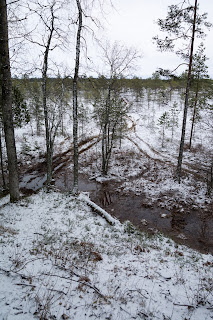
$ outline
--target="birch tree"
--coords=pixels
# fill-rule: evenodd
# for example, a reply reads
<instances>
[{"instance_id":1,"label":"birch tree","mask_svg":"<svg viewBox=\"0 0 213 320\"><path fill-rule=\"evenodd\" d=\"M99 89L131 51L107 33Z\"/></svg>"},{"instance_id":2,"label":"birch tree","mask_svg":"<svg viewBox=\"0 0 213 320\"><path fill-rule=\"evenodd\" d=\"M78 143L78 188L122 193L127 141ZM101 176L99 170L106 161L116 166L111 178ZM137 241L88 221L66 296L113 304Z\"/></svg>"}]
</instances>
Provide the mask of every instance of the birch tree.
<instances>
[{"instance_id":1,"label":"birch tree","mask_svg":"<svg viewBox=\"0 0 213 320\"><path fill-rule=\"evenodd\" d=\"M76 0L76 3L78 11L78 27L76 37L76 52L75 65L75 69L73 81L73 134L74 156L74 172L73 189L73 193L74 195L78 194L78 84L79 70L80 56L81 36L83 20L83 16L81 4L80 0Z\"/></svg>"},{"instance_id":2,"label":"birch tree","mask_svg":"<svg viewBox=\"0 0 213 320\"><path fill-rule=\"evenodd\" d=\"M3 155L2 139L2 133L1 122L0 124L0 162L1 168L2 184L2 189L5 190L6 190L6 186L5 177L4 170Z\"/></svg>"},{"instance_id":3,"label":"birch tree","mask_svg":"<svg viewBox=\"0 0 213 320\"><path fill-rule=\"evenodd\" d=\"M48 30L48 34L46 42L46 44L44 44L44 53L42 71L42 103L43 107L45 124L46 144L46 148L47 170L47 188L49 188L52 178L52 164L53 148L53 144L50 133L48 114L47 101L47 79L48 63L49 53L51 49L51 44L55 27L55 17L54 10L55 2L53 2L50 7L50 22L48 26L47 24Z\"/></svg>"},{"instance_id":4,"label":"birch tree","mask_svg":"<svg viewBox=\"0 0 213 320\"><path fill-rule=\"evenodd\" d=\"M8 162L9 178L9 183L10 201L13 202L19 200L19 188L18 171L16 150L15 141L13 122L12 105L12 87L10 67L9 49L8 38L8 28L7 9L7 5L5 0L0 0L0 77L1 99L1 104L5 136L6 145Z\"/></svg>"},{"instance_id":5,"label":"birch tree","mask_svg":"<svg viewBox=\"0 0 213 320\"><path fill-rule=\"evenodd\" d=\"M112 150L119 126L123 120L128 110L128 102L122 97L120 88L119 83L119 79L123 76L129 74L130 70L132 70L139 56L138 52L133 48L128 48L124 46L119 44L118 42L114 42L111 46L108 42L105 47L102 47L103 53L103 63L105 64L105 68L108 70L105 77L105 81L106 85L101 95L101 99L96 102L96 108L102 135L102 174L107 175L109 167L109 163L111 156Z\"/></svg>"},{"instance_id":6,"label":"birch tree","mask_svg":"<svg viewBox=\"0 0 213 320\"><path fill-rule=\"evenodd\" d=\"M61 104L63 100L64 93L62 85L61 99L62 99L59 103L58 108L59 116L57 120L55 116L51 114L51 104L48 100L48 75L49 69L50 56L53 50L62 46L65 42L67 40L65 36L65 30L60 29L60 24L62 20L63 6L64 5L63 1L48 0L44 3L41 3L38 1L31 2L29 5L29 10L38 23L41 33L37 32L33 32L28 35L28 40L31 44L36 45L41 48L42 56L42 104L44 115L45 128L46 148L47 172L47 178L46 183L48 190L51 184L52 176L52 162L54 146L55 137L57 133L60 123L62 116L61 109L62 111ZM52 119L56 120L56 123L53 123Z\"/></svg>"},{"instance_id":7,"label":"birch tree","mask_svg":"<svg viewBox=\"0 0 213 320\"><path fill-rule=\"evenodd\" d=\"M94 36L95 34L91 26L88 23L88 27L85 23L83 26L83 19L92 22L92 26L100 27L100 21L96 18L92 16L92 11L93 5L98 11L98 6L101 12L102 10L103 2L99 0L93 0L89 1L87 0L83 1L79 0L76 0L77 14L77 28L76 37L75 60L75 64L73 82L73 133L74 155L73 160L74 166L74 170L73 189L72 191L74 195L78 195L78 165L79 167L78 160L78 81L79 77L80 57L81 50L82 44L82 40L84 38L84 43L86 47L86 38L87 37L83 38L82 34L83 28L87 31L90 30L90 33ZM112 1L105 1L105 6L108 2L110 3Z\"/></svg>"}]
</instances>

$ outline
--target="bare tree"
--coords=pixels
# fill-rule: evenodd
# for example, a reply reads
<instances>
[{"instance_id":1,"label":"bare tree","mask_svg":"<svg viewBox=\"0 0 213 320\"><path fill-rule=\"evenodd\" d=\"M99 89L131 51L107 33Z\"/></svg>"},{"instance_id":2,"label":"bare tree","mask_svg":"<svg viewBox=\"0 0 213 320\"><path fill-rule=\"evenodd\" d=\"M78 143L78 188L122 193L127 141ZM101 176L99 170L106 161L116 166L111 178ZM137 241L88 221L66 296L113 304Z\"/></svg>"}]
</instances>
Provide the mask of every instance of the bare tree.
<instances>
[{"instance_id":1,"label":"bare tree","mask_svg":"<svg viewBox=\"0 0 213 320\"><path fill-rule=\"evenodd\" d=\"M42 92L43 108L44 112L45 128L46 137L47 167L47 188L49 188L52 178L52 166L53 144L51 138L49 124L48 114L47 103L47 77L48 63L48 59L49 53L51 49L51 43L55 27L54 24L55 20L54 9L55 2L53 2L50 7L50 25L48 25L49 35L48 33L47 41L45 47L43 62L42 73Z\"/></svg>"},{"instance_id":2,"label":"bare tree","mask_svg":"<svg viewBox=\"0 0 213 320\"><path fill-rule=\"evenodd\" d=\"M76 2L78 10L78 28L76 38L76 50L75 69L73 81L73 133L74 155L74 173L73 190L73 194L78 194L78 81L79 71L80 55L81 37L82 25L83 21L82 20L83 16L81 4L80 0L76 0Z\"/></svg>"},{"instance_id":3,"label":"bare tree","mask_svg":"<svg viewBox=\"0 0 213 320\"><path fill-rule=\"evenodd\" d=\"M73 80L73 133L74 155L74 171L73 190L73 194L78 194L78 81L79 75L80 57L82 42L82 38L86 47L86 39L82 35L83 28L88 31L94 35L94 33L91 27L86 25L86 23L83 27L83 18L88 20L97 26L100 26L100 22L96 18L92 17L91 12L92 6L98 3L101 9L103 4L101 0L96 0L86 1L76 0L77 12L77 31L76 35L75 62L75 68ZM104 2L107 3L108 1Z\"/></svg>"},{"instance_id":4,"label":"bare tree","mask_svg":"<svg viewBox=\"0 0 213 320\"><path fill-rule=\"evenodd\" d=\"M119 86L120 80L125 74L127 75L134 66L135 63L139 56L138 52L133 48L127 48L121 45L116 41L112 46L108 42L104 48L102 45L103 55L103 62L107 71L105 78L105 86L100 99L97 101L95 106L97 110L95 112L98 116L102 134L102 174L105 175L108 173L109 164L115 139L117 135L117 131L121 126L125 116L128 110L129 105L127 101L122 97L121 92Z\"/></svg>"},{"instance_id":5,"label":"bare tree","mask_svg":"<svg viewBox=\"0 0 213 320\"><path fill-rule=\"evenodd\" d=\"M7 9L7 5L5 0L0 0L0 76L1 98L1 103L3 118L5 137L7 152L8 161L9 179L9 183L10 201L13 202L18 200L20 196L19 193L18 168L17 163L17 159L15 142L13 122L12 105L12 87L10 67L9 49L8 42L8 28Z\"/></svg>"},{"instance_id":6,"label":"bare tree","mask_svg":"<svg viewBox=\"0 0 213 320\"><path fill-rule=\"evenodd\" d=\"M65 34L65 30L60 29L60 21L59 17L61 13L60 12L64 5L63 1L49 0L42 4L37 0L29 4L29 10L33 16L37 17L40 28L43 28L43 34L33 33L29 33L26 38L34 45L36 45L40 47L42 51L42 103L44 115L45 126L46 148L47 170L47 179L46 184L48 189L51 183L52 177L52 161L55 137L61 121L62 117L62 110L61 103L63 103L64 91L63 84L61 87L61 100L58 104L58 110L59 116L51 116L51 112L50 107L51 103L48 101L48 76L50 56L51 52L56 48L60 47L64 44L66 39Z\"/></svg>"}]
</instances>

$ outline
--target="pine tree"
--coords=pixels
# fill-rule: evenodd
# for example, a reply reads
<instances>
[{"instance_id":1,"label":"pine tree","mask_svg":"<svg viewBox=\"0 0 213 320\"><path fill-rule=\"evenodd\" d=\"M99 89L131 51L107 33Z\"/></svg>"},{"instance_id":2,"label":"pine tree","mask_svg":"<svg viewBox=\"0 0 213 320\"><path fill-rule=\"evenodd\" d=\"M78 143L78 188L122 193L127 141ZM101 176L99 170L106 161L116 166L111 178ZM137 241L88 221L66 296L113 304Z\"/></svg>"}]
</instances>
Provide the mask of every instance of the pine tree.
<instances>
[{"instance_id":1,"label":"pine tree","mask_svg":"<svg viewBox=\"0 0 213 320\"><path fill-rule=\"evenodd\" d=\"M179 112L177 106L177 102L174 102L172 108L170 109L169 116L170 127L172 132L172 136L171 141L173 141L174 133L175 126L176 127L178 127L178 116Z\"/></svg>"},{"instance_id":2,"label":"pine tree","mask_svg":"<svg viewBox=\"0 0 213 320\"><path fill-rule=\"evenodd\" d=\"M195 126L195 123L200 120L200 118L199 111L207 106L208 94L205 89L204 84L205 84L205 80L209 78L208 73L208 68L206 64L207 59L204 53L205 49L204 45L202 42L194 56L192 68L192 86L191 95L189 101L190 105L193 110L191 129L190 134L189 149L191 149L193 134Z\"/></svg>"},{"instance_id":3,"label":"pine tree","mask_svg":"<svg viewBox=\"0 0 213 320\"><path fill-rule=\"evenodd\" d=\"M164 146L165 134L165 130L169 127L170 123L169 118L169 114L168 112L164 112L160 118L158 120L158 124L162 129L162 149Z\"/></svg>"},{"instance_id":4,"label":"pine tree","mask_svg":"<svg viewBox=\"0 0 213 320\"><path fill-rule=\"evenodd\" d=\"M181 44L183 48L187 47L186 51L178 49L177 48L176 53L187 62L182 64L187 64L188 68L187 77L187 82L185 92L184 112L183 117L182 129L177 168L175 178L180 184L181 177L181 173L184 147L186 126L187 114L189 102L189 95L191 82L192 68L193 59L194 53L194 42L196 37L204 37L205 35L202 29L202 25L209 28L212 25L206 21L207 15L206 13L202 14L203 15L198 14L198 0L194 0L194 5L192 5L187 1L183 1L176 5L169 6L168 11L167 17L164 19L158 19L158 24L161 31L167 32L168 35L163 39L161 39L157 36L153 38L157 43L158 48L162 51L174 51L176 45L180 43L181 39L185 45ZM162 75L171 75L171 72L168 70L161 70ZM190 48L188 51L188 46Z\"/></svg>"}]
</instances>

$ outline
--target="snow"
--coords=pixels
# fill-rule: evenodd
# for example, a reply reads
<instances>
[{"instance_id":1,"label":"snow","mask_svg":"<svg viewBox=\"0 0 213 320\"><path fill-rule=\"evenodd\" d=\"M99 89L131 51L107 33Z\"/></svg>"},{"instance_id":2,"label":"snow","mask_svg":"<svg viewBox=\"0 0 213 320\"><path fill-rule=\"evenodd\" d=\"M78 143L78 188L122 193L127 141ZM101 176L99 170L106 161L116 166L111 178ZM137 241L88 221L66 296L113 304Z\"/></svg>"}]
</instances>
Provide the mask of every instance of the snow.
<instances>
[{"instance_id":1,"label":"snow","mask_svg":"<svg viewBox=\"0 0 213 320\"><path fill-rule=\"evenodd\" d=\"M40 190L38 194L24 198L18 204L9 204L9 196L0 198L0 320L59 319L70 319L74 320L95 319L127 320L132 319L213 320L213 256L199 253L186 247L179 245L157 232L152 236L137 230L130 222L121 223L91 201L85 193L76 198L67 193L49 192ZM202 110L203 121L196 128L193 143L194 151L184 151L183 167L186 173L183 177L180 185L173 180L176 165L180 135L180 125L183 111L179 92L174 92L168 105L158 105L154 92L148 106L147 93L144 89L144 98L137 101L131 91L124 93L132 107L127 118L127 128L120 147L119 142L114 148L108 177L101 177L101 143L98 139L99 132L91 113L81 130L80 140L86 137L92 138L80 147L80 172L101 183L114 180L119 183L117 190L125 195L131 192L137 195L143 194L143 201L160 206L169 210L178 205L179 212L183 212L182 203L192 208L204 208L213 201L206 195L206 182L194 179L198 167L208 168L212 154L212 127L204 121L211 118ZM37 137L35 123L33 122L20 129L16 129L16 136L18 157L27 167L44 159L45 149L44 135ZM175 101L179 104L179 127L175 128L173 141L171 141L171 128L166 128L164 148L161 145L161 130L157 124L159 118L165 111L169 111ZM72 145L72 126L70 122L69 109L64 116L64 124L67 136L57 135L55 145L55 154L69 150ZM41 189L45 181L45 176L35 178L38 172L34 171L24 176L20 186L28 186L35 190ZM92 106L82 95L81 100L91 111ZM188 122L185 140L189 138L190 127ZM147 220L143 219L141 223L147 226ZM184 239L185 235L180 232L179 237ZM163 213L160 217L165 218L167 214ZM60 168L60 163L55 169Z\"/></svg>"},{"instance_id":2,"label":"snow","mask_svg":"<svg viewBox=\"0 0 213 320\"><path fill-rule=\"evenodd\" d=\"M171 240L158 234L150 236L138 231L129 221L122 224L117 221L113 226L107 223L105 219L93 212L87 204L89 200L85 194L75 198L68 194L63 194L56 192L47 193L41 190L38 194L22 199L18 204L9 204L5 198L0 199L0 276L1 280L0 295L0 319L10 320L25 319L72 319L76 320L89 319L171 319L175 320L184 319L198 320L203 319L213 319L213 257L176 244Z\"/></svg>"},{"instance_id":3,"label":"snow","mask_svg":"<svg viewBox=\"0 0 213 320\"><path fill-rule=\"evenodd\" d=\"M108 180L121 181L120 190L127 193L131 191L138 195L142 193L146 196L150 203L155 203L159 198L163 198L163 205L170 209L181 199L188 205L192 204L196 207L201 208L210 201L207 196L206 173L209 170L212 157L212 130L210 125L206 125L206 119L209 117L206 110L200 110L202 120L196 127L193 140L193 146L191 151L185 150L182 167L184 172L181 185L174 182L174 178L177 161L181 130L181 125L183 113L183 102L180 97L181 92L177 90L170 92L171 96L166 103L161 103L157 100L161 90L151 92L149 106L147 98L149 90L144 89L141 97L136 98L132 90L122 93L132 106L126 119L127 123L127 129L122 140L121 149L119 143L115 145L113 153L108 177L100 177L101 165L101 142L97 142L96 145L80 156L80 171L86 174L91 178L96 178L96 181L101 183ZM171 127L165 129L165 138L164 147L162 147L162 136L161 129L158 124L158 120L164 112L169 113L175 102L177 103L178 115L178 125L174 129L174 138L171 137ZM189 140L190 130L190 122L191 110L189 110L186 132L186 144ZM87 123L87 129L88 131L95 127L94 119L91 116L91 121ZM168 193L173 194L168 201L164 201ZM195 178L196 174L200 175L200 182Z\"/></svg>"},{"instance_id":4,"label":"snow","mask_svg":"<svg viewBox=\"0 0 213 320\"><path fill-rule=\"evenodd\" d=\"M81 199L83 201L88 205L94 210L96 211L104 217L110 224L114 225L118 223L118 220L115 219L109 214L104 210L89 199L88 195L86 195L82 193L79 197L79 199Z\"/></svg>"}]
</instances>

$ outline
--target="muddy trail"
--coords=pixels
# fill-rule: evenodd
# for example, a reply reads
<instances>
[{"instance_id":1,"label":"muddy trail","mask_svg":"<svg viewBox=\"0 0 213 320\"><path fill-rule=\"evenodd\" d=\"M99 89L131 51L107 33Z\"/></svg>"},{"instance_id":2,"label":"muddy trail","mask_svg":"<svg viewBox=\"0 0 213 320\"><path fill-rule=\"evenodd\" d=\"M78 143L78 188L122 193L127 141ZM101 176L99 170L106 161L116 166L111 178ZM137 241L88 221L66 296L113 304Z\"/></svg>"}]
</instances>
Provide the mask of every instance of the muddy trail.
<instances>
[{"instance_id":1,"label":"muddy trail","mask_svg":"<svg viewBox=\"0 0 213 320\"><path fill-rule=\"evenodd\" d=\"M127 136L126 137L131 143L135 145L139 152L144 155L148 158L156 161L162 164L166 164L174 168L176 168L177 162L177 158L172 158L163 154L156 150L135 133L135 138L134 138ZM211 174L211 166L204 163L191 164L185 160L184 161L182 165L182 172L184 173L193 175L195 178L200 180L201 181L206 181L206 177ZM135 141L139 140L141 145L140 145ZM147 146L144 149L143 146Z\"/></svg>"},{"instance_id":2,"label":"muddy trail","mask_svg":"<svg viewBox=\"0 0 213 320\"><path fill-rule=\"evenodd\" d=\"M22 165L19 169L20 173L21 171L20 178L21 182L20 183L20 188L21 192L25 194L29 194L38 190L44 186L46 182L46 160L44 154L39 162L31 166L32 167ZM73 145L70 148L63 152L59 154L53 155L53 161L52 165L53 169L53 177L60 171L67 167L72 161L73 151ZM79 148L79 155L94 146L100 139L99 135L95 135L80 141L78 146Z\"/></svg>"},{"instance_id":3,"label":"muddy trail","mask_svg":"<svg viewBox=\"0 0 213 320\"><path fill-rule=\"evenodd\" d=\"M193 209L188 206L183 212L176 210L169 211L157 206L151 206L147 207L147 203L143 195L137 196L131 192L123 194L122 191L117 191L121 184L112 181L101 183L91 180L85 175L79 174L79 191L89 192L91 200L121 221L129 220L134 225L140 229L150 234L153 234L159 231L172 238L177 242L191 247L205 253L209 253L213 254L213 208L210 206L204 210L198 209ZM53 184L59 190L64 192L72 190L73 180L72 170L70 166L72 159L73 146L72 145L69 149L53 157L53 171L54 179ZM30 168L21 167L21 180L20 187L23 194L31 194L37 191L45 185L46 179L46 160L43 158L37 163ZM98 135L82 140L79 144L79 154L81 154L96 144L100 139Z\"/></svg>"}]
</instances>

